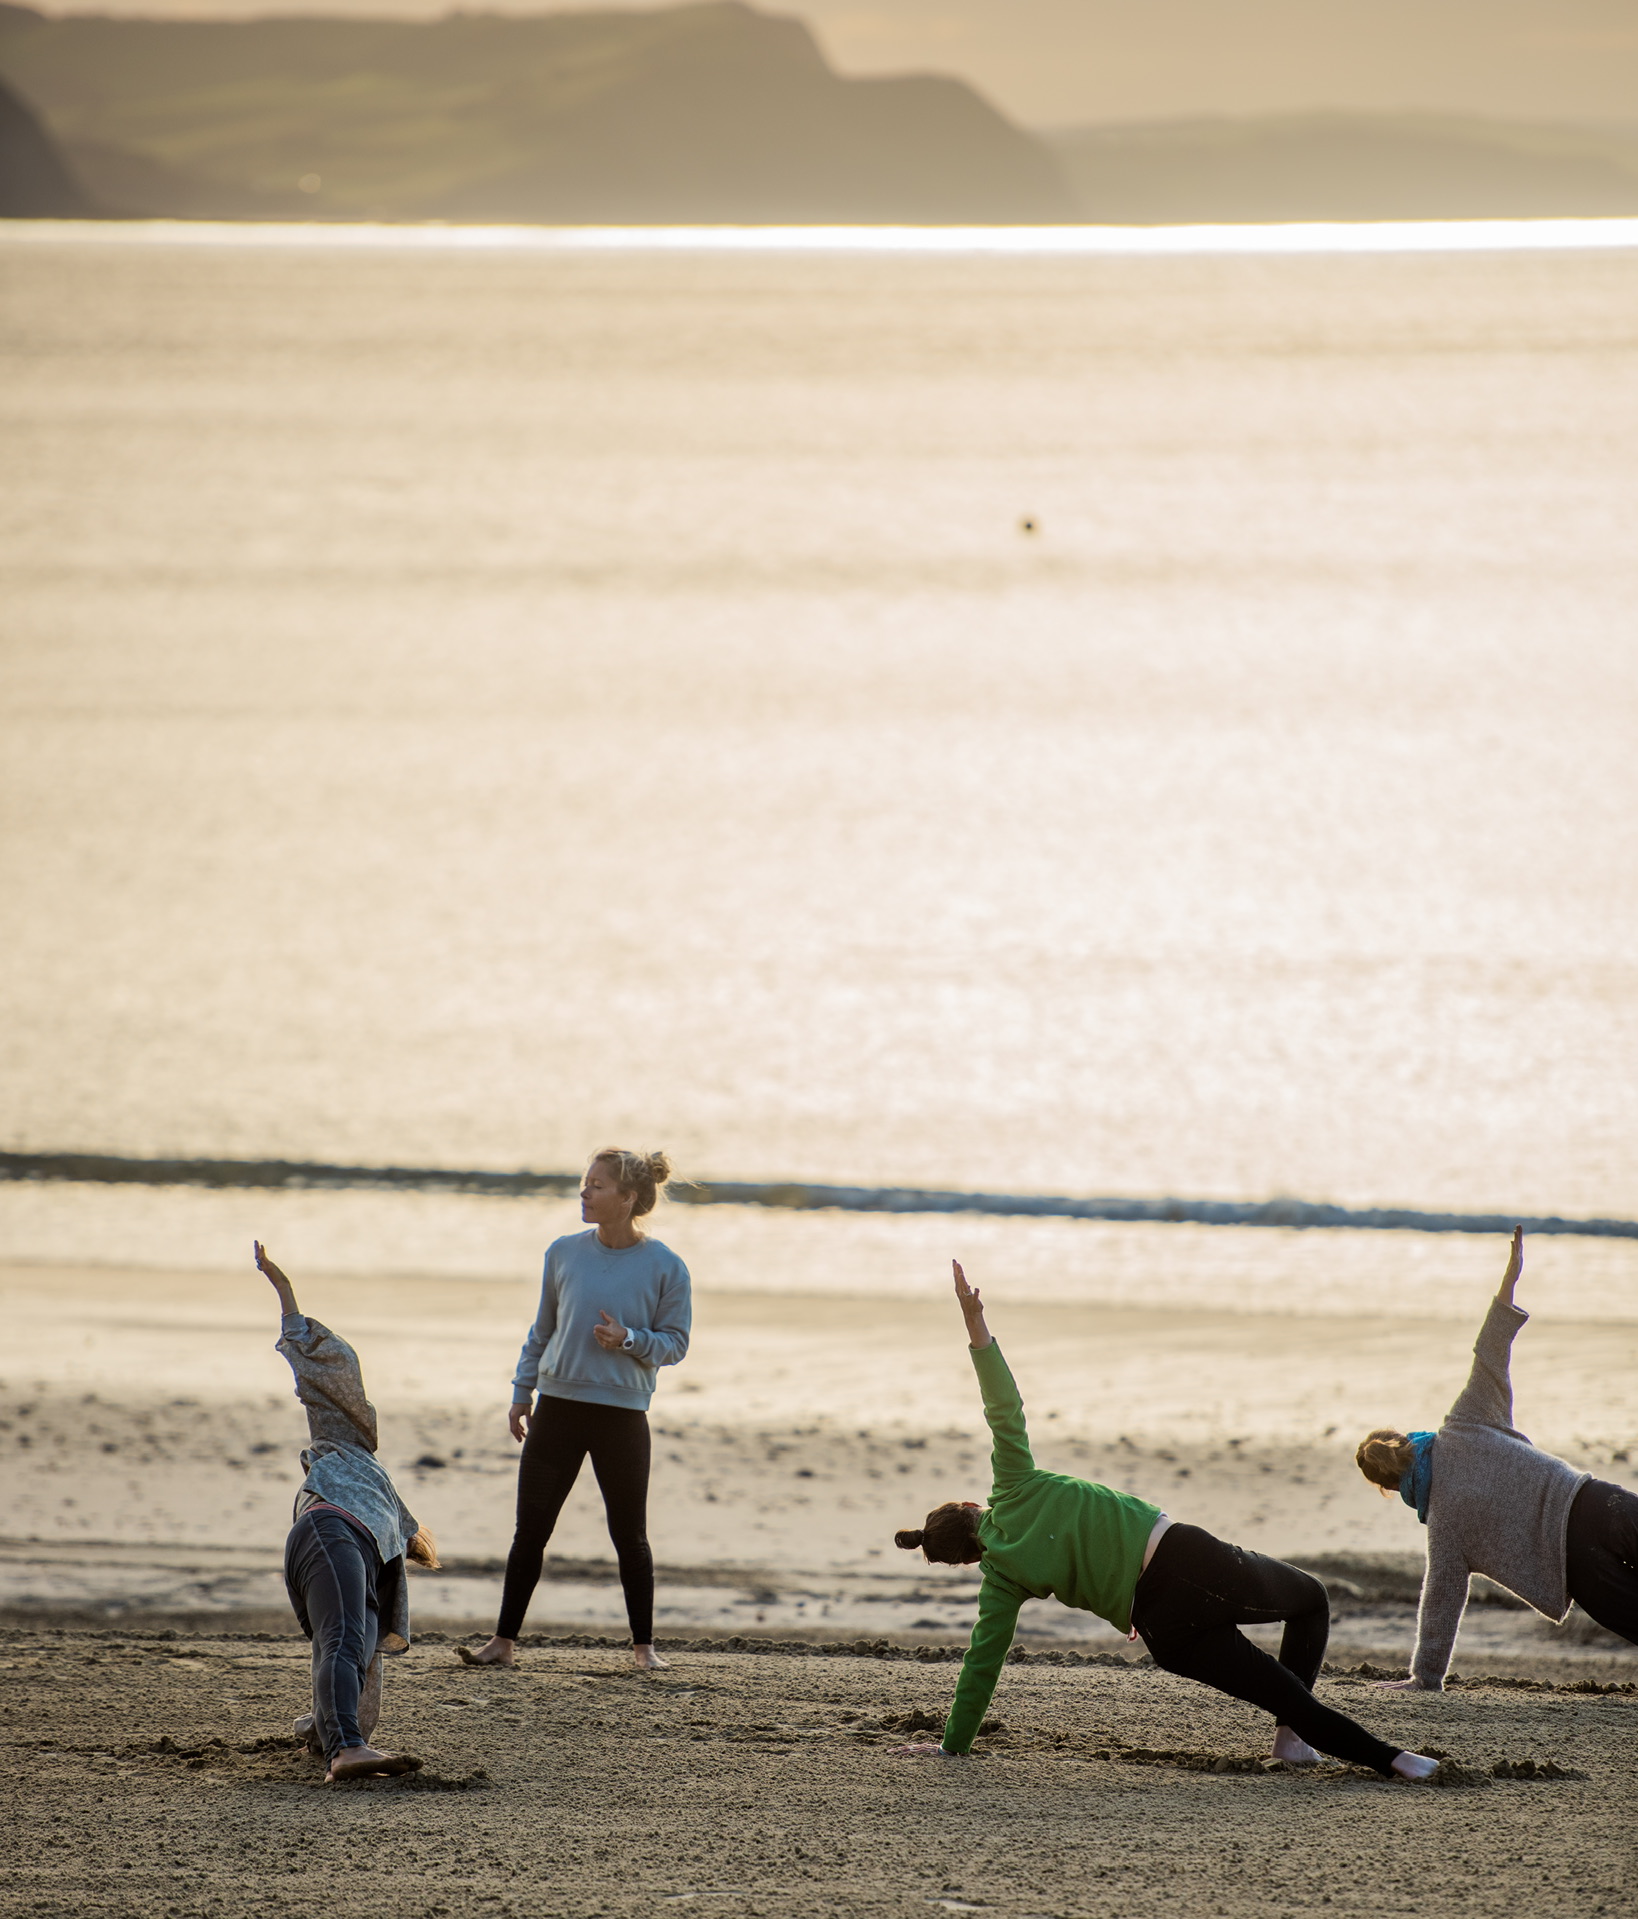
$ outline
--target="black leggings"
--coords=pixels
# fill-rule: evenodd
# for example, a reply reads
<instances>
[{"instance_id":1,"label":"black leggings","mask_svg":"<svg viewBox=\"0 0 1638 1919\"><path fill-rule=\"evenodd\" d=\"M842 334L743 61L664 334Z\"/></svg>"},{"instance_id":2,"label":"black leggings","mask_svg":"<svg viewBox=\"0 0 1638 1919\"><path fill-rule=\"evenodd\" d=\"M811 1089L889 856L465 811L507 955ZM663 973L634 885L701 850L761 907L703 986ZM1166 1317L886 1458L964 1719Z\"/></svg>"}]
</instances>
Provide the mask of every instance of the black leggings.
<instances>
[{"instance_id":1,"label":"black leggings","mask_svg":"<svg viewBox=\"0 0 1638 1919\"><path fill-rule=\"evenodd\" d=\"M312 1642L313 1709L316 1729L326 1757L367 1743L366 1730L360 1723L360 1696L380 1639L379 1590L382 1568L374 1542L339 1512L315 1511L299 1517L288 1534L284 1568L287 1591L301 1629Z\"/></svg>"},{"instance_id":2,"label":"black leggings","mask_svg":"<svg viewBox=\"0 0 1638 1919\"><path fill-rule=\"evenodd\" d=\"M1158 1665L1261 1708L1321 1752L1388 1774L1399 1749L1383 1743L1350 1719L1317 1701L1311 1689L1323 1659L1330 1626L1327 1590L1317 1578L1279 1560L1227 1544L1194 1525L1173 1524L1163 1536L1133 1595L1132 1620ZM1240 1625L1277 1622L1286 1624L1278 1661L1238 1632Z\"/></svg>"},{"instance_id":3,"label":"black leggings","mask_svg":"<svg viewBox=\"0 0 1638 1919\"><path fill-rule=\"evenodd\" d=\"M1571 1505L1566 1542L1567 1585L1570 1597L1601 1626L1638 1645L1638 1493L1595 1478L1582 1486Z\"/></svg>"},{"instance_id":4,"label":"black leggings","mask_svg":"<svg viewBox=\"0 0 1638 1919\"><path fill-rule=\"evenodd\" d=\"M521 1452L515 1537L508 1558L496 1636L517 1639L542 1569L545 1549L562 1508L588 1453L604 1500L610 1537L615 1549L634 1645L653 1643L653 1560L646 1534L646 1506L651 1450L648 1416L642 1411L540 1395Z\"/></svg>"}]
</instances>

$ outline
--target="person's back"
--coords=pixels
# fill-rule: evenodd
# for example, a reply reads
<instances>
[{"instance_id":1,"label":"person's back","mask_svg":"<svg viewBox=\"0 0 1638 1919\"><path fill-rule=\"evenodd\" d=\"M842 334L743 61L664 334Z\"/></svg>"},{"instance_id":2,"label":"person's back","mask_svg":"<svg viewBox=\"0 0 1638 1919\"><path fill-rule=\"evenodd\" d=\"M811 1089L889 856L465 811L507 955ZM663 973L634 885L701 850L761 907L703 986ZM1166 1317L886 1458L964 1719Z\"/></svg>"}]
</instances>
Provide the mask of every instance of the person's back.
<instances>
[{"instance_id":1,"label":"person's back","mask_svg":"<svg viewBox=\"0 0 1638 1919\"><path fill-rule=\"evenodd\" d=\"M1146 1500L1092 1481L1044 1471L1033 1464L1020 1392L997 1343L992 1340L983 1350L970 1350L994 1441L991 1504L977 1519L985 1581L1004 1582L1021 1597L1055 1597L1066 1605L1091 1611L1125 1632L1130 1628L1129 1601L1159 1509Z\"/></svg>"}]
</instances>

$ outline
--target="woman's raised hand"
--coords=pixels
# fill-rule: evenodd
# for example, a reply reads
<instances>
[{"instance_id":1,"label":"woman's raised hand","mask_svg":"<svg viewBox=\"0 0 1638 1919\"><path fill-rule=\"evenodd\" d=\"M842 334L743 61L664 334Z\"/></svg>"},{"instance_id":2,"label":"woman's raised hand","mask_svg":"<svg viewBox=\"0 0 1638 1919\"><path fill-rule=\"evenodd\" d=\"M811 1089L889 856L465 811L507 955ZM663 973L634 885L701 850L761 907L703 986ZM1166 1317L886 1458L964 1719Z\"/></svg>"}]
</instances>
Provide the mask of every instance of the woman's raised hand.
<instances>
[{"instance_id":1,"label":"woman's raised hand","mask_svg":"<svg viewBox=\"0 0 1638 1919\"><path fill-rule=\"evenodd\" d=\"M291 1282L279 1267L272 1261L259 1241L253 1241L254 1264L269 1280L279 1295L282 1311L287 1315L295 1314L298 1310Z\"/></svg>"},{"instance_id":2,"label":"woman's raised hand","mask_svg":"<svg viewBox=\"0 0 1638 1919\"><path fill-rule=\"evenodd\" d=\"M985 1320L980 1292L969 1284L959 1261L952 1260L955 1293L965 1321L970 1345L976 1349L985 1347L992 1342Z\"/></svg>"},{"instance_id":3,"label":"woman's raised hand","mask_svg":"<svg viewBox=\"0 0 1638 1919\"><path fill-rule=\"evenodd\" d=\"M1516 1226L1513 1235L1509 1259L1500 1290L1501 1295L1511 1304L1513 1296L1513 1290L1522 1274L1523 1260L1523 1226Z\"/></svg>"}]
</instances>

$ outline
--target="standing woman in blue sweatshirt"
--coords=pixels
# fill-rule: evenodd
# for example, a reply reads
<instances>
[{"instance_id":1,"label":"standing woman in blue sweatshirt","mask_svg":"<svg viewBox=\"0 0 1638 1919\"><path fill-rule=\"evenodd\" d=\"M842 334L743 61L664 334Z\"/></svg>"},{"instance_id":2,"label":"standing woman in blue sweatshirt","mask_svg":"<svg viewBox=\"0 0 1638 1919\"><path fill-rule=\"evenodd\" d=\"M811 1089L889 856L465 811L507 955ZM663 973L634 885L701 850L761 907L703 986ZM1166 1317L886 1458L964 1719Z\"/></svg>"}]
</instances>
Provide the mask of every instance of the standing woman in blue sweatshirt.
<instances>
[{"instance_id":1,"label":"standing woman in blue sweatshirt","mask_svg":"<svg viewBox=\"0 0 1638 1919\"><path fill-rule=\"evenodd\" d=\"M593 1157L581 1184L581 1213L590 1230L556 1239L546 1253L540 1307L520 1353L509 1417L513 1438L522 1442L515 1537L509 1554L495 1636L475 1654L459 1648L466 1663L509 1665L557 1518L588 1454L605 1504L609 1533L616 1552L638 1668L663 1667L653 1647L653 1562L645 1528L651 1445L647 1414L659 1367L679 1363L687 1354L691 1322L690 1276L681 1258L634 1224L652 1210L671 1173L667 1155L605 1148Z\"/></svg>"}]
</instances>

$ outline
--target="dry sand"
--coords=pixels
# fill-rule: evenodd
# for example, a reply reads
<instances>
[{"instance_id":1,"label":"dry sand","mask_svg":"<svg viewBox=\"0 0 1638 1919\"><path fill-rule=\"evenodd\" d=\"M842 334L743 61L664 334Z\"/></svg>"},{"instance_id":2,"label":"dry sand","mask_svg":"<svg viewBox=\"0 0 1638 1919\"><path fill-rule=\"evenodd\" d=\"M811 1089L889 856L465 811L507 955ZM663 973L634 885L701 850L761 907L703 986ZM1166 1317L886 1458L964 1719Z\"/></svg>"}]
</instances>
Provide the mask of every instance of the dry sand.
<instances>
[{"instance_id":1,"label":"dry sand","mask_svg":"<svg viewBox=\"0 0 1638 1919\"><path fill-rule=\"evenodd\" d=\"M984 1491L985 1452L970 1371L944 1302L700 1294L695 1352L657 1397L654 1519L662 1638L694 1642L659 1679L633 1677L610 1646L537 1647L510 1677L458 1667L447 1639L491 1618L509 1529L515 1453L501 1426L509 1369L532 1301L526 1284L304 1277L303 1302L356 1341L382 1418L384 1454L417 1511L444 1536L452 1571L415 1579L417 1645L391 1668L383 1733L427 1758L419 1782L326 1789L287 1738L307 1673L276 1571L303 1432L263 1285L249 1276L0 1266L7 1343L0 1407L7 1504L0 1550L0 1716L6 1743L0 1913L233 1918L326 1908L393 1915L989 1911L1016 1914L1609 1914L1632 1911L1638 1655L1604 1637L1489 1603L1471 1607L1457 1657L1468 1683L1441 1698L1380 1694L1345 1669L1368 1657L1397 1670L1410 1644L1420 1541L1410 1514L1366 1490L1349 1460L1355 1432L1380 1418L1436 1418L1462 1381L1471 1329L1461 1324L1015 1306L995 1318L1024 1386L1042 1463L1127 1484L1219 1532L1315 1564L1338 1602L1326 1694L1393 1739L1448 1751L1477 1774L1519 1760L1585 1774L1425 1790L1348 1776L1200 1770L1254 1765L1268 1731L1253 1712L1139 1664L1109 1629L1051 1604L1030 1607L994 1710L1004 1725L971 1763L893 1759L894 1741L941 1720L975 1593L971 1574L923 1567L885 1542L940 1497ZM1610 1476L1631 1478L1638 1326L1542 1321L1527 1332L1517 1367L1521 1421L1538 1439ZM621 1606L590 1485L571 1500L530 1630L616 1630ZM756 1651L757 1635L805 1644L802 1651Z\"/></svg>"},{"instance_id":2,"label":"dry sand","mask_svg":"<svg viewBox=\"0 0 1638 1919\"><path fill-rule=\"evenodd\" d=\"M1248 1709L1151 1669L1014 1665L1002 1677L993 1730L970 1761L895 1758L889 1748L942 1716L955 1666L867 1657L682 1652L665 1675L634 1676L611 1649L530 1650L514 1675L462 1669L446 1646L421 1644L390 1671L383 1734L427 1760L419 1779L329 1788L287 1735L307 1670L300 1642L0 1634L7 1714L0 1912L74 1919L90 1914L226 1919L325 1911L412 1916L701 1913L1132 1915L1594 1915L1632 1912L1638 1696L1471 1687L1441 1697L1380 1694L1358 1677L1328 1676L1320 1691L1398 1742L1451 1752L1470 1782L1440 1791L1328 1768L1316 1776L1255 1770L1267 1726ZM1578 1776L1494 1779L1494 1768L1522 1762Z\"/></svg>"}]
</instances>

